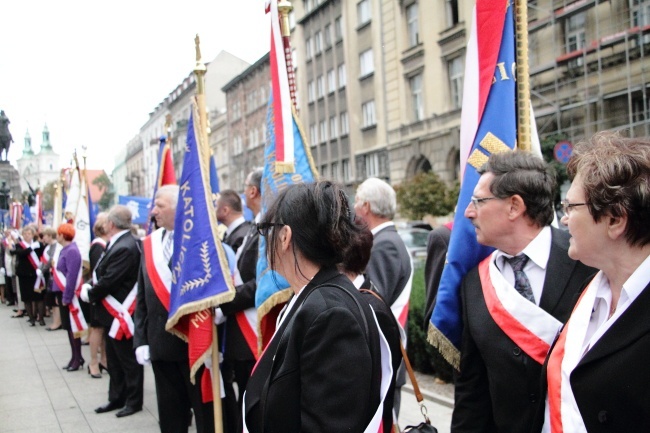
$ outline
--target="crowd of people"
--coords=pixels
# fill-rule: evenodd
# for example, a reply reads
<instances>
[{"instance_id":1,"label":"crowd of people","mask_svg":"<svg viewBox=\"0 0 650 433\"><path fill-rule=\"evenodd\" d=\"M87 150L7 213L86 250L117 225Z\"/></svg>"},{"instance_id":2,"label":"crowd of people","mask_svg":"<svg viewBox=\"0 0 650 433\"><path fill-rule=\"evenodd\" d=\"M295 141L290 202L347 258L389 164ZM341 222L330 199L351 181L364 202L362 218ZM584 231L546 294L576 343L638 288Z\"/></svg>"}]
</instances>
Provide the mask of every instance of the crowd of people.
<instances>
[{"instance_id":1,"label":"crowd of people","mask_svg":"<svg viewBox=\"0 0 650 433\"><path fill-rule=\"evenodd\" d=\"M460 368L456 375L451 432L650 432L650 397L645 366L650 352L650 327L646 318L650 303L650 142L602 132L576 147L567 170L573 182L563 202L565 231L553 226L556 181L548 165L532 153L518 151L493 154L479 170L480 177L467 208L457 210L472 222L478 242L495 250L464 277L461 287L463 322ZM400 388L404 383L401 349L413 276L411 259L394 226L395 190L384 181L370 177L359 186L352 202L339 184L324 180L285 187L262 214L261 168L246 176L244 197L255 221L245 221L241 196L233 190L222 190L216 202L216 219L225 226L223 242L229 253L235 297L215 310L214 321L219 324L224 432L392 431L400 406ZM104 368L110 376L108 402L94 411L124 417L142 410L144 366L152 365L161 432L184 432L195 418L198 433L215 431L212 406L203 402L200 384L204 366L191 382L187 343L166 331L178 186L160 187L151 210L158 229L142 240L132 234L131 213L119 204L98 218L88 271L84 269L71 223L38 232L33 226L5 233L2 248L3 301L17 304L15 316L43 326L47 312L55 316L50 330L67 329L72 355L65 369L75 371L84 366L80 336L90 335L90 377L100 377ZM254 312L259 241L263 238L269 267L288 282L292 295L278 316L274 333L261 355L251 339L250 311ZM428 266L427 284L438 284L451 225L433 234L441 248Z\"/></svg>"}]
</instances>

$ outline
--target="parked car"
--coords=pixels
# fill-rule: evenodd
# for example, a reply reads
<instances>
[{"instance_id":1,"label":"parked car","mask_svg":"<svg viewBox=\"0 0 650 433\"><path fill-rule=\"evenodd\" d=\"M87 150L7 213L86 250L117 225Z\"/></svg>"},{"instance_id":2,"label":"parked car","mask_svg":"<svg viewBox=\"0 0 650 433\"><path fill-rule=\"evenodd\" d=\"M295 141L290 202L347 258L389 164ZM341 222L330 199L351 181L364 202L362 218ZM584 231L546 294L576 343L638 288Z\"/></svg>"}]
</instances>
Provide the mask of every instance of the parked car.
<instances>
[{"instance_id":1,"label":"parked car","mask_svg":"<svg viewBox=\"0 0 650 433\"><path fill-rule=\"evenodd\" d=\"M405 244L414 262L425 261L427 254L427 245L429 230L421 228L409 227L397 228L398 233Z\"/></svg>"}]
</instances>

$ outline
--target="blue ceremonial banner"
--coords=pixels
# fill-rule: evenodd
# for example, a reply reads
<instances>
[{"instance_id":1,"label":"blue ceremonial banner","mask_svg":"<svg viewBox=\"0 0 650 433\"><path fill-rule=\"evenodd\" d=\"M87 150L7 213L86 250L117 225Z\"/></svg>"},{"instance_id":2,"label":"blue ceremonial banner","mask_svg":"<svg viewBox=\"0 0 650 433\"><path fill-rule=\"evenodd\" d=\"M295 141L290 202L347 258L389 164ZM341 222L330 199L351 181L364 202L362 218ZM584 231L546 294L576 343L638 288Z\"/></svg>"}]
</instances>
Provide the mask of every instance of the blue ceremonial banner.
<instances>
[{"instance_id":1,"label":"blue ceremonial banner","mask_svg":"<svg viewBox=\"0 0 650 433\"><path fill-rule=\"evenodd\" d=\"M227 258L221 243L217 237L217 223L212 186L216 175L207 144L202 142L193 119L198 119L198 113L195 108L189 120L178 202L175 219L174 244L172 259L172 282L169 313L166 329L189 343L189 359L192 379L206 356L209 356L212 342L212 316L208 309L231 300L235 293Z\"/></svg>"},{"instance_id":2,"label":"blue ceremonial banner","mask_svg":"<svg viewBox=\"0 0 650 433\"><path fill-rule=\"evenodd\" d=\"M89 185L87 183L87 190L88 210L89 214L90 234L90 238L92 241L95 237L94 231L94 227L96 219L98 213L98 205L93 202L91 197Z\"/></svg>"},{"instance_id":3,"label":"blue ceremonial banner","mask_svg":"<svg viewBox=\"0 0 650 433\"><path fill-rule=\"evenodd\" d=\"M118 198L118 204L128 207L132 214L132 222L135 224L146 224L149 213L149 210L151 206L151 198L144 197L130 196L121 196L121 194Z\"/></svg>"},{"instance_id":4,"label":"blue ceremonial banner","mask_svg":"<svg viewBox=\"0 0 650 433\"><path fill-rule=\"evenodd\" d=\"M292 184L303 182L313 182L318 175L305 139L294 110L292 122L293 128L295 173L280 173L276 172L275 143L275 129L273 115L273 95L271 95L268 107L267 120L267 143L264 155L264 167L261 187L262 199L262 214L282 189ZM269 269L266 257L266 239L260 235L259 242L259 250L257 270L256 308L258 309L258 322L260 342L263 348L270 339L275 328L275 319L280 308L289 298L291 294L290 286L283 277Z\"/></svg>"},{"instance_id":5,"label":"blue ceremonial banner","mask_svg":"<svg viewBox=\"0 0 650 433\"><path fill-rule=\"evenodd\" d=\"M478 124L466 162L447 257L447 261L442 274L428 335L428 339L455 368L459 369L462 322L460 287L463 276L494 250L477 243L474 227L464 214L479 178L477 170L486 162L490 154L513 150L516 144L517 129L516 118L516 85L514 76L515 52L514 21L511 7L504 8L505 3L478 0L477 10L473 30L478 29L472 36L478 48L478 57L472 60L469 46L467 58L465 92L469 88L479 88L479 95L486 91L487 99L483 109L479 108L474 110L478 115ZM479 79L479 73L471 73L474 66L478 72L478 63L489 69L489 75L480 74L484 79L478 83L470 81ZM503 22L502 33L498 25L485 25L489 18L505 12L505 23L502 15L495 20ZM500 40L499 44L492 47L499 52L490 53L490 42ZM464 95L464 110L466 101L477 95ZM466 122L461 125L461 129L471 127Z\"/></svg>"},{"instance_id":6,"label":"blue ceremonial banner","mask_svg":"<svg viewBox=\"0 0 650 433\"><path fill-rule=\"evenodd\" d=\"M34 222L34 220L31 213L31 209L28 202L26 201L23 205L23 213L22 217L23 221L23 226L25 226Z\"/></svg>"}]
</instances>

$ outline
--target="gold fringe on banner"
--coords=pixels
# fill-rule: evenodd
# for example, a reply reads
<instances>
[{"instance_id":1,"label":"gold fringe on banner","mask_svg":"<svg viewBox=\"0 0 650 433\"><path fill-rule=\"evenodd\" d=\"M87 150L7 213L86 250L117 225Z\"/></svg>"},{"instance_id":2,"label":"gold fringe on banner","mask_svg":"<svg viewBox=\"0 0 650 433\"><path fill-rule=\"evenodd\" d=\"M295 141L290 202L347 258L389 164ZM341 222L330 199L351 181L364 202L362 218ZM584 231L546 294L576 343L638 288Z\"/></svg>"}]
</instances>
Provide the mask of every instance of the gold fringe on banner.
<instances>
[{"instance_id":1,"label":"gold fringe on banner","mask_svg":"<svg viewBox=\"0 0 650 433\"><path fill-rule=\"evenodd\" d=\"M276 160L275 165L275 172L278 173L286 174L295 173L295 165L294 163L282 162L277 162Z\"/></svg>"},{"instance_id":2,"label":"gold fringe on banner","mask_svg":"<svg viewBox=\"0 0 650 433\"><path fill-rule=\"evenodd\" d=\"M432 324L429 324L428 334L427 338L428 342L436 348L446 361L450 363L457 371L460 371L460 351L447 339L445 335Z\"/></svg>"}]
</instances>

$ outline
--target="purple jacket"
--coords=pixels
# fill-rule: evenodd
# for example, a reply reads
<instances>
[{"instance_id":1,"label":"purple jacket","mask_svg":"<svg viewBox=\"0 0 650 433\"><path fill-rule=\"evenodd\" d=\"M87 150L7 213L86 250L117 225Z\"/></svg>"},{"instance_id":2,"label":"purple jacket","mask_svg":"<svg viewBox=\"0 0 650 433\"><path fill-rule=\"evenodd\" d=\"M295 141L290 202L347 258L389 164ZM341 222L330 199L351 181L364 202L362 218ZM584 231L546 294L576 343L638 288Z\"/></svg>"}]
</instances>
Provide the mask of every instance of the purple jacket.
<instances>
[{"instance_id":1,"label":"purple jacket","mask_svg":"<svg viewBox=\"0 0 650 433\"><path fill-rule=\"evenodd\" d=\"M81 256L77 245L73 242L62 248L56 268L60 272L66 277L66 286L62 296L62 300L65 305L70 304L72 301L76 287L77 278L82 265Z\"/></svg>"}]
</instances>

